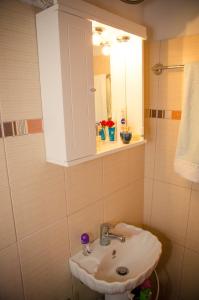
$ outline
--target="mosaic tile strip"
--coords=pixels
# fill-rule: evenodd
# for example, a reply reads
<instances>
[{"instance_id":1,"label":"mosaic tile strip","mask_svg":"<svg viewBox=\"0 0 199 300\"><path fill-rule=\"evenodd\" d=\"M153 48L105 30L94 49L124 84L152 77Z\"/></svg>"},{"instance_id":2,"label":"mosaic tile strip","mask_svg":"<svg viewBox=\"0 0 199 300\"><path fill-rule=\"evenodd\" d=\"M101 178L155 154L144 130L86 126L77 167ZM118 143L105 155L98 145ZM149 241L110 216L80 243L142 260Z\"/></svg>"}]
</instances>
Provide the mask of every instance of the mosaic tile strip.
<instances>
[{"instance_id":1,"label":"mosaic tile strip","mask_svg":"<svg viewBox=\"0 0 199 300\"><path fill-rule=\"evenodd\" d=\"M38 119L34 120L27 120L28 132L30 134L38 133L42 132L42 121L41 119Z\"/></svg>"},{"instance_id":2,"label":"mosaic tile strip","mask_svg":"<svg viewBox=\"0 0 199 300\"><path fill-rule=\"evenodd\" d=\"M13 133L13 123L11 122L4 122L3 125L4 136L7 137L15 135Z\"/></svg>"},{"instance_id":3,"label":"mosaic tile strip","mask_svg":"<svg viewBox=\"0 0 199 300\"><path fill-rule=\"evenodd\" d=\"M172 119L177 120L181 120L181 111L172 111Z\"/></svg>"},{"instance_id":4,"label":"mosaic tile strip","mask_svg":"<svg viewBox=\"0 0 199 300\"><path fill-rule=\"evenodd\" d=\"M0 123L0 138L2 138L2 128Z\"/></svg>"},{"instance_id":5,"label":"mosaic tile strip","mask_svg":"<svg viewBox=\"0 0 199 300\"><path fill-rule=\"evenodd\" d=\"M28 120L17 120L19 121L15 121L13 122L14 126L14 131L16 137L16 135L19 136L28 134L27 121Z\"/></svg>"},{"instance_id":6,"label":"mosaic tile strip","mask_svg":"<svg viewBox=\"0 0 199 300\"><path fill-rule=\"evenodd\" d=\"M181 120L181 111L173 110L167 110L151 109L145 109L145 118L155 118L177 120Z\"/></svg>"},{"instance_id":7,"label":"mosaic tile strip","mask_svg":"<svg viewBox=\"0 0 199 300\"><path fill-rule=\"evenodd\" d=\"M30 119L26 120L22 120L3 122L0 126L0 138L4 137L21 136L30 134L34 134L43 132L43 126L42 119ZM149 109L145 109L144 114L145 114L145 118L160 118L165 119L180 120L181 118L181 111L167 110Z\"/></svg>"},{"instance_id":8,"label":"mosaic tile strip","mask_svg":"<svg viewBox=\"0 0 199 300\"><path fill-rule=\"evenodd\" d=\"M22 135L34 134L43 132L43 128L42 119L31 119L27 120L23 120L11 121L3 122L2 125L0 123L0 138L5 137L24 136Z\"/></svg>"}]
</instances>

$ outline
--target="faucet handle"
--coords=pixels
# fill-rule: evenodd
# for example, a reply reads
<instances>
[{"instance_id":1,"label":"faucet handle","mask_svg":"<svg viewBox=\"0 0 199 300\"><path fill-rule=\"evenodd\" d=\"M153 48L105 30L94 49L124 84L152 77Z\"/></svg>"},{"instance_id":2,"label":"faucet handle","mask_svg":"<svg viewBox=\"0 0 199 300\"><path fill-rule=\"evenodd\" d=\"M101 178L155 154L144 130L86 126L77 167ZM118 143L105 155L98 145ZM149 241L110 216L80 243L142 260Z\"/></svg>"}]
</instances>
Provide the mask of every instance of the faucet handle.
<instances>
[{"instance_id":1,"label":"faucet handle","mask_svg":"<svg viewBox=\"0 0 199 300\"><path fill-rule=\"evenodd\" d=\"M100 226L101 231L106 232L108 232L113 226L109 223L102 223Z\"/></svg>"},{"instance_id":2,"label":"faucet handle","mask_svg":"<svg viewBox=\"0 0 199 300\"><path fill-rule=\"evenodd\" d=\"M110 244L110 240L108 236L110 234L109 231L112 226L111 224L107 223L102 223L100 226L100 243L102 246Z\"/></svg>"}]
</instances>

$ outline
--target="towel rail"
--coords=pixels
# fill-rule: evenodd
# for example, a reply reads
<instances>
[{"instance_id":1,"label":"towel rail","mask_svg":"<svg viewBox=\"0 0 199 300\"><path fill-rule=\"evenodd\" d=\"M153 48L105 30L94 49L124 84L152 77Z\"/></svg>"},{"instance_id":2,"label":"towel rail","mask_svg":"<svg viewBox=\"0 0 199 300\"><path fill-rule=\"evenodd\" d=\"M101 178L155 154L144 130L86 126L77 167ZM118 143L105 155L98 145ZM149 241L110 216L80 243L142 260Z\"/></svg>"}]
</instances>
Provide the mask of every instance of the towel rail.
<instances>
[{"instance_id":1,"label":"towel rail","mask_svg":"<svg viewBox=\"0 0 199 300\"><path fill-rule=\"evenodd\" d=\"M158 75L162 74L163 70L168 69L180 69L184 68L184 65L178 65L166 66L162 65L164 64L159 63L155 64L152 68L152 71L157 75Z\"/></svg>"}]
</instances>

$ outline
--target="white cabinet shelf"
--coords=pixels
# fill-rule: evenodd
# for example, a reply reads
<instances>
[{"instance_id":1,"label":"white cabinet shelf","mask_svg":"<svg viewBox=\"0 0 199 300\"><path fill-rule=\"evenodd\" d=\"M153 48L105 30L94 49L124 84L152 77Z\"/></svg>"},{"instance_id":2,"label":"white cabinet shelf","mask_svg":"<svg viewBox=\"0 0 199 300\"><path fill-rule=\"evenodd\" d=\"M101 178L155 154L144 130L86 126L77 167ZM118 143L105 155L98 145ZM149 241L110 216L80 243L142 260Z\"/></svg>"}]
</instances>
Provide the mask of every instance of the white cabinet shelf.
<instances>
[{"instance_id":1,"label":"white cabinet shelf","mask_svg":"<svg viewBox=\"0 0 199 300\"><path fill-rule=\"evenodd\" d=\"M145 144L146 142L147 141L142 138L139 139L141 140L132 141L132 142L128 144L124 144L120 142L107 142L101 145L100 148L95 155L80 159L69 162L64 166L66 166L68 167L80 164L80 163L84 163L84 162L99 158L116 153L122 151L123 151L136 147L140 146Z\"/></svg>"},{"instance_id":2,"label":"white cabinet shelf","mask_svg":"<svg viewBox=\"0 0 199 300\"><path fill-rule=\"evenodd\" d=\"M97 154L96 154L98 157L106 155L109 155L115 152L116 152L129 149L129 148L133 148L133 147L141 145L145 143L145 141L143 138L139 138L141 139L133 140L128 144L123 144L121 141L109 142L100 143L97 148Z\"/></svg>"}]
</instances>

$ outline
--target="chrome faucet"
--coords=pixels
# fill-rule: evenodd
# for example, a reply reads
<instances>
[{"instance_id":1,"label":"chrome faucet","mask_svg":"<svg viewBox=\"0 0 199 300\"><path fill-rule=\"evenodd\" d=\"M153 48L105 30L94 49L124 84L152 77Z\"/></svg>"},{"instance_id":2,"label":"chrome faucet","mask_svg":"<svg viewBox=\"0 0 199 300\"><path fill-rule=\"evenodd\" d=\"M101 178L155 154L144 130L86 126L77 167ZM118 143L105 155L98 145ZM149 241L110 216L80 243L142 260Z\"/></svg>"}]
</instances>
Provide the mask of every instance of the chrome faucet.
<instances>
[{"instance_id":1,"label":"chrome faucet","mask_svg":"<svg viewBox=\"0 0 199 300\"><path fill-rule=\"evenodd\" d=\"M110 232L110 230L112 227L112 225L107 223L104 223L100 225L100 244L104 246L109 245L111 241L111 239L117 239L121 242L125 242L126 239L125 236L114 234Z\"/></svg>"}]
</instances>

